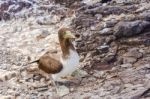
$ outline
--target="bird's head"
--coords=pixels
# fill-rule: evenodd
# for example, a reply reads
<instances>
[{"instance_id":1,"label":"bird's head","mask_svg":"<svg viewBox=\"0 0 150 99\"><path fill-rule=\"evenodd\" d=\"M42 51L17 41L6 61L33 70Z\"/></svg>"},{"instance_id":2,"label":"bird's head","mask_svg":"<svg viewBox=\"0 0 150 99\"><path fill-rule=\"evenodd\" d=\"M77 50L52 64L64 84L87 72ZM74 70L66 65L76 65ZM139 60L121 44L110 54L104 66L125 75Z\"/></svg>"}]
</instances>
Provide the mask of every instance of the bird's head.
<instances>
[{"instance_id":1,"label":"bird's head","mask_svg":"<svg viewBox=\"0 0 150 99\"><path fill-rule=\"evenodd\" d=\"M59 29L58 33L58 37L60 41L69 40L73 40L80 37L79 36L77 33L76 35L72 34L71 30L68 28L62 28L60 29Z\"/></svg>"},{"instance_id":2,"label":"bird's head","mask_svg":"<svg viewBox=\"0 0 150 99\"><path fill-rule=\"evenodd\" d=\"M76 34L77 35L72 34L71 29L67 28L61 28L60 30L59 28L58 35L58 36L61 48L64 56L65 56L69 55L69 49L75 50L74 43L74 41L77 37L78 39L80 35Z\"/></svg>"},{"instance_id":3,"label":"bird's head","mask_svg":"<svg viewBox=\"0 0 150 99\"><path fill-rule=\"evenodd\" d=\"M76 39L75 38L77 37L73 34L72 34L71 30L68 28L61 28L60 30L59 28L58 35L59 40L63 41L64 40Z\"/></svg>"}]
</instances>

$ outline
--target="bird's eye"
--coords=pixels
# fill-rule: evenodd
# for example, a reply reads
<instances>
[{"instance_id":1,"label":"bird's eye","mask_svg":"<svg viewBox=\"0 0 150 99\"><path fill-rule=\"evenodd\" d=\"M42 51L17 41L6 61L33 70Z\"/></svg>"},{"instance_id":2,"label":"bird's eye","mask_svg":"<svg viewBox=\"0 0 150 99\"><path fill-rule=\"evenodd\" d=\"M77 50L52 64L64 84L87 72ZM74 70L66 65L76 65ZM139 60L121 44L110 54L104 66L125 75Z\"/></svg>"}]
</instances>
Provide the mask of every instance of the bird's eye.
<instances>
[{"instance_id":1,"label":"bird's eye","mask_svg":"<svg viewBox=\"0 0 150 99\"><path fill-rule=\"evenodd\" d=\"M80 34L75 34L75 37L78 38L80 37Z\"/></svg>"}]
</instances>

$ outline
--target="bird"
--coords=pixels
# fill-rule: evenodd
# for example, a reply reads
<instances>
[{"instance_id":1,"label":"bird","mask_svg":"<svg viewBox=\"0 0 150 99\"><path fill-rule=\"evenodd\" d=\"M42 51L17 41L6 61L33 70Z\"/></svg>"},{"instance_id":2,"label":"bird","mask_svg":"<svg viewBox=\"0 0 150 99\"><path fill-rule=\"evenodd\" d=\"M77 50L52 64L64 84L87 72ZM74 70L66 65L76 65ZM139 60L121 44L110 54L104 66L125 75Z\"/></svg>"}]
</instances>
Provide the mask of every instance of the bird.
<instances>
[{"instance_id":1,"label":"bird","mask_svg":"<svg viewBox=\"0 0 150 99\"><path fill-rule=\"evenodd\" d=\"M73 43L75 39L79 37L79 35L75 35L72 33L70 28L67 28L63 27L58 30L58 36L59 44L61 49L61 53L60 55L56 55L56 52L55 54L50 52L47 52L37 60L34 61L29 64L36 63L38 64L38 68L46 73L52 75L50 76L54 85L57 86L56 82L60 82L61 81L63 77L70 76L78 67L80 57L79 56L78 52L76 50L74 43Z\"/></svg>"}]
</instances>

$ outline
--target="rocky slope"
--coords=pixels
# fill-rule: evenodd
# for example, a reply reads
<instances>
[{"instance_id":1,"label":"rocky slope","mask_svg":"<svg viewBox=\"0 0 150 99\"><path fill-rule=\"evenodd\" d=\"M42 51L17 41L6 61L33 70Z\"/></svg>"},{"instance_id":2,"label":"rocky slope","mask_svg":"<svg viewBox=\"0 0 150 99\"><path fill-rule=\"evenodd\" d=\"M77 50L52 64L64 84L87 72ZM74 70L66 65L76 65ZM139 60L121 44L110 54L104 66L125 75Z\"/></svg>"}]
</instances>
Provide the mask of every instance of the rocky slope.
<instances>
[{"instance_id":1,"label":"rocky slope","mask_svg":"<svg viewBox=\"0 0 150 99\"><path fill-rule=\"evenodd\" d=\"M28 65L26 70L25 70L20 73L20 68L24 66L29 62L39 58L44 53L49 50L52 51L60 51L57 36L57 32L60 27L65 26L70 27L77 33L82 36L77 41L77 49L80 54L81 59L80 62L80 68L88 73L83 77L79 79L80 84L75 84L68 86L70 93L62 97L65 99L107 99L149 99L150 77L150 0L140 0L136 1L130 0L115 0L105 3L101 3L100 0L74 0L74 2L70 0L65 1L63 0L1 0L0 2L0 49L0 97L5 99L10 97L12 99L16 98L19 99L53 99L55 95L53 90L54 88L51 84L50 79L41 74L37 68L36 64Z\"/></svg>"}]
</instances>

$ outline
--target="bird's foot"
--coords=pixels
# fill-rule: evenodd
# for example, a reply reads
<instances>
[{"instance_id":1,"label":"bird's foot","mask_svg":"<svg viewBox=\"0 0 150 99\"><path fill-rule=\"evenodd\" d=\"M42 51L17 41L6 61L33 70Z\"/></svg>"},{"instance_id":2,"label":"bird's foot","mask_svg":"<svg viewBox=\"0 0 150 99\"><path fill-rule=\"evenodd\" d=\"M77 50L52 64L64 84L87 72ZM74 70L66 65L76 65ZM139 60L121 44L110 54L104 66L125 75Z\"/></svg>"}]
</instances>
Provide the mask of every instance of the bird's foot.
<instances>
[{"instance_id":1,"label":"bird's foot","mask_svg":"<svg viewBox=\"0 0 150 99\"><path fill-rule=\"evenodd\" d=\"M72 80L59 81L56 81L56 83L59 87L59 85L62 86L60 85L71 86L80 84L80 81L77 79L74 79Z\"/></svg>"},{"instance_id":2,"label":"bird's foot","mask_svg":"<svg viewBox=\"0 0 150 99\"><path fill-rule=\"evenodd\" d=\"M60 81L57 81L55 82L57 86L63 86L63 85L67 86L71 86L72 84L72 82L68 81L62 81L64 82Z\"/></svg>"},{"instance_id":3,"label":"bird's foot","mask_svg":"<svg viewBox=\"0 0 150 99\"><path fill-rule=\"evenodd\" d=\"M62 77L62 79L70 80L74 80L75 78L72 76L65 76L67 77Z\"/></svg>"}]
</instances>

